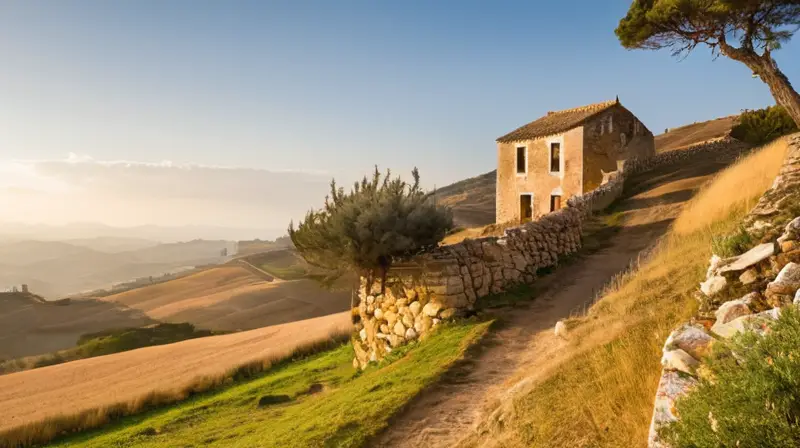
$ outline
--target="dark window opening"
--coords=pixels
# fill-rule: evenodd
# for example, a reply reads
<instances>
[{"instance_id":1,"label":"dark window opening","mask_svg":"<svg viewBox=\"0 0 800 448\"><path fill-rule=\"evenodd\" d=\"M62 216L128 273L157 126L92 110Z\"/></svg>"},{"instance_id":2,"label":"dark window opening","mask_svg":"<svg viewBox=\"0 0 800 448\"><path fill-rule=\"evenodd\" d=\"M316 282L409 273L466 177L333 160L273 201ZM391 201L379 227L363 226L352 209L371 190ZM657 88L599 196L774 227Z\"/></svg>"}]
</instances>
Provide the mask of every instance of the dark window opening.
<instances>
[{"instance_id":1,"label":"dark window opening","mask_svg":"<svg viewBox=\"0 0 800 448\"><path fill-rule=\"evenodd\" d=\"M560 209L561 207L561 196L559 195L551 195L550 200L550 211L552 212Z\"/></svg>"},{"instance_id":2,"label":"dark window opening","mask_svg":"<svg viewBox=\"0 0 800 448\"><path fill-rule=\"evenodd\" d=\"M517 163L517 173L526 173L526 147L518 147L517 150L516 165Z\"/></svg>"},{"instance_id":3,"label":"dark window opening","mask_svg":"<svg viewBox=\"0 0 800 448\"><path fill-rule=\"evenodd\" d=\"M532 196L529 194L520 195L520 218L523 222L531 220L533 215L532 208Z\"/></svg>"},{"instance_id":4,"label":"dark window opening","mask_svg":"<svg viewBox=\"0 0 800 448\"><path fill-rule=\"evenodd\" d=\"M560 143L551 143L550 158L550 172L560 172Z\"/></svg>"}]
</instances>

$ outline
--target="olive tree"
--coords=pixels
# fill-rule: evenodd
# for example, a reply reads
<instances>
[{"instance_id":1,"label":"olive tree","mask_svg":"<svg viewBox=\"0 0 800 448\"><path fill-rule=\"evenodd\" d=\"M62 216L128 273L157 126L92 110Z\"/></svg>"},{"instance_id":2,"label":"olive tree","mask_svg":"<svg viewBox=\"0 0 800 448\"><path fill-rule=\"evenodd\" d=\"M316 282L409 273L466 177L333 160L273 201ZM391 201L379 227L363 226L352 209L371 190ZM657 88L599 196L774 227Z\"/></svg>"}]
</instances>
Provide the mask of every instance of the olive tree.
<instances>
[{"instance_id":1,"label":"olive tree","mask_svg":"<svg viewBox=\"0 0 800 448\"><path fill-rule=\"evenodd\" d=\"M381 278L381 287L385 288L386 274L395 259L411 256L437 246L439 242L453 226L452 213L445 207L439 206L426 195L419 183L420 177L416 168L412 171L413 183L409 184L398 177L393 178L388 170L383 177L376 167L370 180L365 176L360 182L356 182L350 192L346 192L333 180L323 208L309 211L302 222L295 228L291 222L288 231L294 245L303 258L311 264L329 270L335 278L349 271L365 277L371 282L377 278Z\"/></svg>"},{"instance_id":2,"label":"olive tree","mask_svg":"<svg viewBox=\"0 0 800 448\"><path fill-rule=\"evenodd\" d=\"M670 48L676 56L691 51L697 46L703 44L711 48L714 55L720 54L744 64L768 86L777 103L783 107L796 123L800 126L800 97L773 58L773 52L790 39L800 25L800 1L796 0L635 0L615 31L623 47L629 48L655 49Z\"/></svg>"}]
</instances>

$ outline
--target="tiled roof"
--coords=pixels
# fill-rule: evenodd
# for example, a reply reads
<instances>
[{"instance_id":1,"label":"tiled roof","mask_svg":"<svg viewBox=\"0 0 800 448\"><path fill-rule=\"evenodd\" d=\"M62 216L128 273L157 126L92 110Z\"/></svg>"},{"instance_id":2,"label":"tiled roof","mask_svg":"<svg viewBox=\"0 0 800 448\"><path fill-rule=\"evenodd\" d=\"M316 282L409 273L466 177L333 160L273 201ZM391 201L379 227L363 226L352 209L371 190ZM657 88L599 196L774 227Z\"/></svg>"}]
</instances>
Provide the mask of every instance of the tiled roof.
<instances>
[{"instance_id":1,"label":"tiled roof","mask_svg":"<svg viewBox=\"0 0 800 448\"><path fill-rule=\"evenodd\" d=\"M619 104L618 100L613 100L555 112L550 112L546 115L511 132L497 139L497 142L510 142L534 139L567 131L580 125L591 117L614 106L614 105Z\"/></svg>"}]
</instances>

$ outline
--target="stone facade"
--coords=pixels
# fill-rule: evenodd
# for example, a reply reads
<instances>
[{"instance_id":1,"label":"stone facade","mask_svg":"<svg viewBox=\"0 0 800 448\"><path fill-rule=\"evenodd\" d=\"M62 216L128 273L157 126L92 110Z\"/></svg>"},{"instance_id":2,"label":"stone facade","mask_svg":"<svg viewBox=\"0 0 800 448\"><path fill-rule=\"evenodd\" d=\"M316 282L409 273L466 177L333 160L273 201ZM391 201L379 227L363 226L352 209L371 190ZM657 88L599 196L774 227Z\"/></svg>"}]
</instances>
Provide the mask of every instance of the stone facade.
<instances>
[{"instance_id":1,"label":"stone facade","mask_svg":"<svg viewBox=\"0 0 800 448\"><path fill-rule=\"evenodd\" d=\"M496 201L496 222L501 223L527 220L523 215L522 196L530 195L532 204L532 218L551 212L553 207L563 206L572 197L594 190L602 183L603 173L617 171L621 163L629 159L645 159L655 154L653 135L633 114L617 102L608 102L549 114L497 140L498 158ZM561 150L559 160L555 163L551 158L554 144ZM520 157L524 158L524 163L517 163ZM557 195L559 200L550 199Z\"/></svg>"},{"instance_id":2,"label":"stone facade","mask_svg":"<svg viewBox=\"0 0 800 448\"><path fill-rule=\"evenodd\" d=\"M520 283L533 283L541 269L557 266L560 260L580 249L583 222L594 212L606 208L622 194L625 180L631 175L711 152L729 151L740 152L747 147L733 140L694 147L684 151L660 154L646 159L629 159L624 163L620 172L608 182L585 194L572 196L563 208L517 227L507 229L503 237L485 237L438 248L409 260L394 263L387 276L386 287L382 294L379 281L370 282L362 277L358 297L358 302L353 314L357 335L353 340L356 356L354 363L362 368L409 341L422 337L442 320L466 313L474 308L479 298L504 291Z\"/></svg>"},{"instance_id":3,"label":"stone facade","mask_svg":"<svg viewBox=\"0 0 800 448\"><path fill-rule=\"evenodd\" d=\"M662 375L657 389L648 440L648 448L670 448L659 436L659 428L680 418L674 411L676 400L690 392L702 375L702 362L717 338L727 339L747 329L752 329L760 334L767 330L769 322L779 318L781 307L800 305L800 216L796 216L796 204L800 203L800 134L789 137L789 149L783 165L771 188L766 192L744 220L747 231L753 239L760 243L742 255L724 259L715 255L711 259L705 281L699 285L700 309L694 321L683 325L671 333L663 348Z\"/></svg>"}]
</instances>

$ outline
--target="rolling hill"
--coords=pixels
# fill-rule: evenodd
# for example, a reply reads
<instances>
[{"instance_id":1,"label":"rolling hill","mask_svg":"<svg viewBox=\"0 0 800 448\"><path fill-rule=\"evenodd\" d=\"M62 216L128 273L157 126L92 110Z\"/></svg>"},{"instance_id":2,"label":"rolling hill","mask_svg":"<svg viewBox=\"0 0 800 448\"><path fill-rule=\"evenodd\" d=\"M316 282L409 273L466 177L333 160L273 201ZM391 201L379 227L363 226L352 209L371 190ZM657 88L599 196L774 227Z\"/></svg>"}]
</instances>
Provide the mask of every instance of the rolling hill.
<instances>
[{"instance_id":1,"label":"rolling hill","mask_svg":"<svg viewBox=\"0 0 800 448\"><path fill-rule=\"evenodd\" d=\"M85 333L96 332L112 328L137 327L151 324L156 322L139 311L115 303L92 300L77 300L58 302L44 302L31 295L7 293L0 293L0 359L9 359L52 352L74 346L79 337Z\"/></svg>"},{"instance_id":2,"label":"rolling hill","mask_svg":"<svg viewBox=\"0 0 800 448\"><path fill-rule=\"evenodd\" d=\"M435 193L435 197L438 202L450 206L453 210L455 226L468 228L484 226L495 222L496 170L484 174L457 182L439 189ZM655 136L656 152L662 152L681 149L691 145L726 136L735 124L738 116L730 116L671 129L666 133Z\"/></svg>"}]
</instances>

